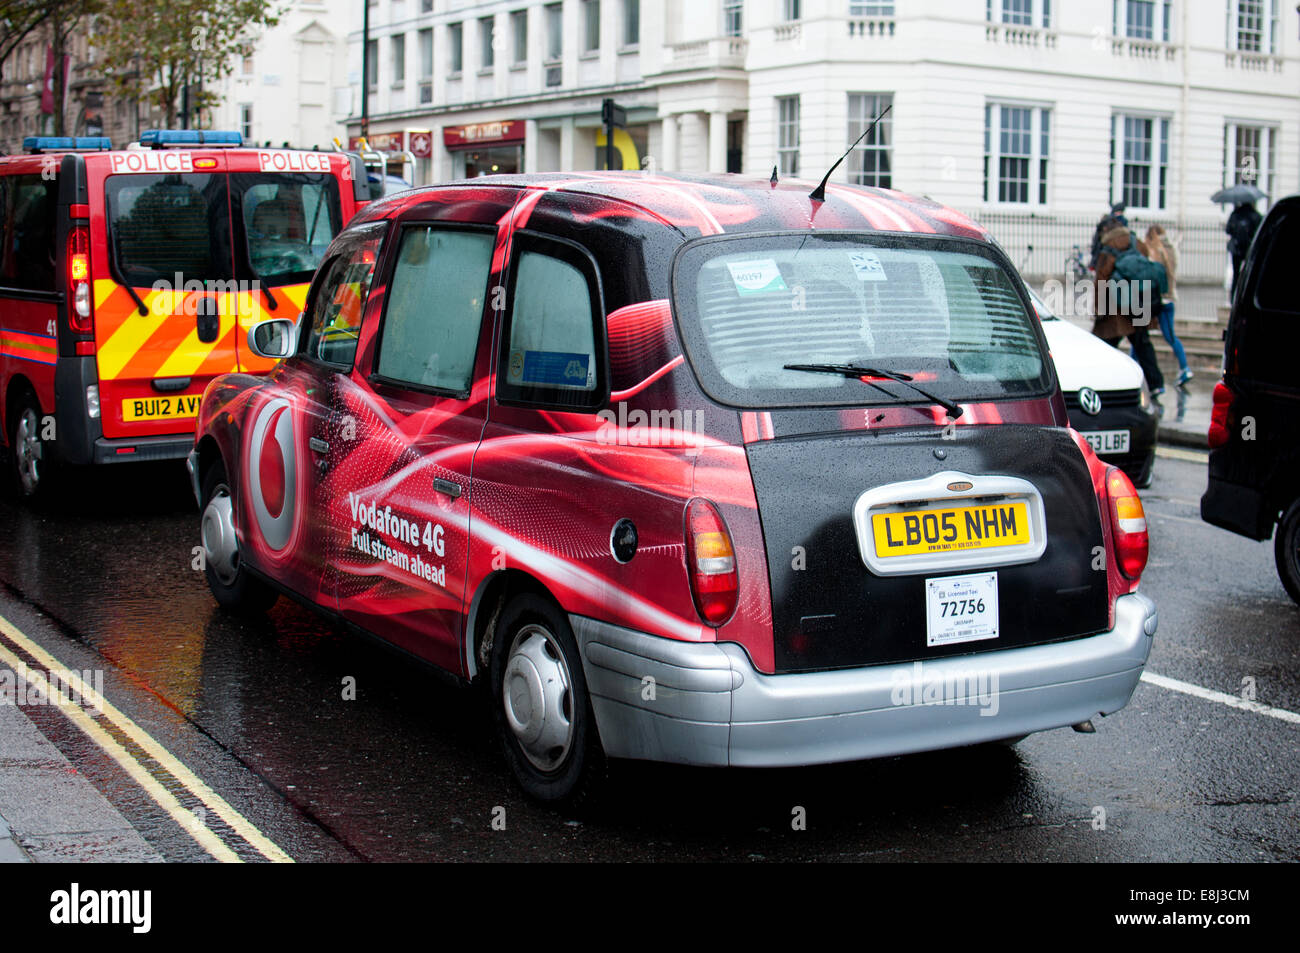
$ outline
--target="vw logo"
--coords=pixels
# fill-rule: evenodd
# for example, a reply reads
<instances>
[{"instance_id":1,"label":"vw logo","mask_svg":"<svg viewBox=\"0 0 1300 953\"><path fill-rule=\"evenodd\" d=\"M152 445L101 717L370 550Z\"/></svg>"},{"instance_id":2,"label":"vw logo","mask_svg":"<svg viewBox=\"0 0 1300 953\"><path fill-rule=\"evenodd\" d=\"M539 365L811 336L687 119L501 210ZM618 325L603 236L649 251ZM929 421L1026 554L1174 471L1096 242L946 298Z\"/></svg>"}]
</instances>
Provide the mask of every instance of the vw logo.
<instances>
[{"instance_id":1,"label":"vw logo","mask_svg":"<svg viewBox=\"0 0 1300 953\"><path fill-rule=\"evenodd\" d=\"M257 413L248 444L247 475L252 510L267 546L277 552L284 550L289 543L295 523L297 482L297 466L292 408L288 400L277 398L267 402Z\"/></svg>"},{"instance_id":2,"label":"vw logo","mask_svg":"<svg viewBox=\"0 0 1300 953\"><path fill-rule=\"evenodd\" d=\"M1082 387L1078 393L1078 399L1080 408L1086 413L1092 416L1099 414L1102 408L1102 403L1100 395L1094 390L1088 387Z\"/></svg>"}]
</instances>

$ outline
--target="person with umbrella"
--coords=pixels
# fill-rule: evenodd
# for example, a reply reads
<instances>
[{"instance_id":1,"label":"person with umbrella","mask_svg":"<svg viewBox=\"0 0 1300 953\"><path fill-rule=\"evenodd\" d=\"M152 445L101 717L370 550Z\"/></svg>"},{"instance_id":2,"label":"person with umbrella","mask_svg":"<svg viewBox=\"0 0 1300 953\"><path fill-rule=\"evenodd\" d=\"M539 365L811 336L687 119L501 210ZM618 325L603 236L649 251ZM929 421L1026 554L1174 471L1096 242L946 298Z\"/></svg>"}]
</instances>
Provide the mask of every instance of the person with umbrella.
<instances>
[{"instance_id":1,"label":"person with umbrella","mask_svg":"<svg viewBox=\"0 0 1300 953\"><path fill-rule=\"evenodd\" d=\"M1232 259L1232 281L1229 297L1235 298L1236 287L1242 264L1263 218L1253 204L1266 195L1252 184L1241 183L1215 193L1211 200L1220 204L1235 204L1234 209L1225 226L1225 232L1229 235L1228 250Z\"/></svg>"}]
</instances>

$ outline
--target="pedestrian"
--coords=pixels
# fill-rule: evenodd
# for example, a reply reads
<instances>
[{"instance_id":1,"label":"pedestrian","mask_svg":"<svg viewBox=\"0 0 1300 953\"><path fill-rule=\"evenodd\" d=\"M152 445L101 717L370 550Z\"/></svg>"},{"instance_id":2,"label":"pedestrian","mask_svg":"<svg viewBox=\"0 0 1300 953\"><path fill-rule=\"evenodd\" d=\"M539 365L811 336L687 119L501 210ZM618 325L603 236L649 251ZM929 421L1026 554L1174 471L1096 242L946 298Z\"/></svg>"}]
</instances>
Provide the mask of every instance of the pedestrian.
<instances>
[{"instance_id":1,"label":"pedestrian","mask_svg":"<svg viewBox=\"0 0 1300 953\"><path fill-rule=\"evenodd\" d=\"M1176 334L1174 325L1176 292L1177 253L1168 239L1164 227L1153 223L1145 236L1145 244L1150 258L1164 265L1168 278L1168 293L1162 297L1162 304L1159 316L1159 327L1162 335L1175 355L1180 369L1176 386L1183 387L1192 379L1193 373L1189 367L1184 347Z\"/></svg>"},{"instance_id":2,"label":"pedestrian","mask_svg":"<svg viewBox=\"0 0 1300 953\"><path fill-rule=\"evenodd\" d=\"M1118 349L1122 338L1128 338L1132 349L1132 356L1142 368L1149 390L1154 397L1164 393L1164 382L1148 332L1148 328L1154 305L1158 306L1159 290L1153 286L1146 289L1157 300L1141 302L1122 301L1117 293L1118 285L1110 282L1118 255L1128 250L1135 241L1138 252L1146 257L1148 248L1125 226L1117 226L1105 233L1100 242L1095 281L1095 316L1093 333ZM1133 314L1146 315L1139 323L1133 320Z\"/></svg>"},{"instance_id":3,"label":"pedestrian","mask_svg":"<svg viewBox=\"0 0 1300 953\"><path fill-rule=\"evenodd\" d=\"M1232 281L1230 297L1234 299L1240 270L1252 242L1262 220L1262 216L1256 209L1253 202L1244 202L1237 205L1226 223L1225 230L1229 237L1228 250L1232 258Z\"/></svg>"},{"instance_id":4,"label":"pedestrian","mask_svg":"<svg viewBox=\"0 0 1300 953\"><path fill-rule=\"evenodd\" d=\"M1110 210L1098 223L1095 229L1091 247L1091 255L1089 267L1095 271L1102 246L1102 237L1115 227L1122 227L1127 228L1129 224L1125 215L1126 207L1125 203L1121 201L1112 204Z\"/></svg>"}]
</instances>

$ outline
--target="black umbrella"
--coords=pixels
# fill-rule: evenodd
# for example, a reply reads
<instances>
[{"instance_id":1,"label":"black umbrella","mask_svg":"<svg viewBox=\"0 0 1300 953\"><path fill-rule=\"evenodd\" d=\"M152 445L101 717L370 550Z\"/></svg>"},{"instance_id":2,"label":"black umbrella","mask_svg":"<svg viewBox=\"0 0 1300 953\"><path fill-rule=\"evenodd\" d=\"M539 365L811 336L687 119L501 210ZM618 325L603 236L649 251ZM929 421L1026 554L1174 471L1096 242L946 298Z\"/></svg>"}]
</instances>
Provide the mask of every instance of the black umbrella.
<instances>
[{"instance_id":1,"label":"black umbrella","mask_svg":"<svg viewBox=\"0 0 1300 953\"><path fill-rule=\"evenodd\" d=\"M1211 197L1211 201L1218 204L1230 204L1235 205L1245 203L1252 203L1267 197L1264 193L1254 185L1244 183L1240 183L1217 192Z\"/></svg>"}]
</instances>

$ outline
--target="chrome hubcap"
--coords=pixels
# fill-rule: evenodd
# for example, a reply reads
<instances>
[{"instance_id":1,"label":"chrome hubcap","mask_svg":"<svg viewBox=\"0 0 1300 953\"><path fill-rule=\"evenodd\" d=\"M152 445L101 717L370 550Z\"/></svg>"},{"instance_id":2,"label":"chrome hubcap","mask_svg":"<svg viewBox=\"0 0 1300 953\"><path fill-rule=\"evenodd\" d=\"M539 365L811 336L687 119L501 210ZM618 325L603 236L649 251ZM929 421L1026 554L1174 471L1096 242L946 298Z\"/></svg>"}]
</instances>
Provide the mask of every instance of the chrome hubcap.
<instances>
[{"instance_id":1,"label":"chrome hubcap","mask_svg":"<svg viewBox=\"0 0 1300 953\"><path fill-rule=\"evenodd\" d=\"M539 624L529 624L518 633L510 649L504 672L503 703L507 721L524 754L533 765L543 771L554 770L563 762L572 745L574 736L572 683L564 655L554 636Z\"/></svg>"},{"instance_id":2,"label":"chrome hubcap","mask_svg":"<svg viewBox=\"0 0 1300 953\"><path fill-rule=\"evenodd\" d=\"M228 586L233 584L237 576L239 555L233 522L233 508L228 488L223 484L216 488L205 509L201 521L201 538L206 562L222 584Z\"/></svg>"},{"instance_id":3,"label":"chrome hubcap","mask_svg":"<svg viewBox=\"0 0 1300 953\"><path fill-rule=\"evenodd\" d=\"M14 452L16 456L18 474L23 492L29 495L35 492L40 483L40 464L43 453L43 447L39 435L39 421L34 410L29 407L25 409L19 419L15 433L15 443Z\"/></svg>"}]
</instances>

